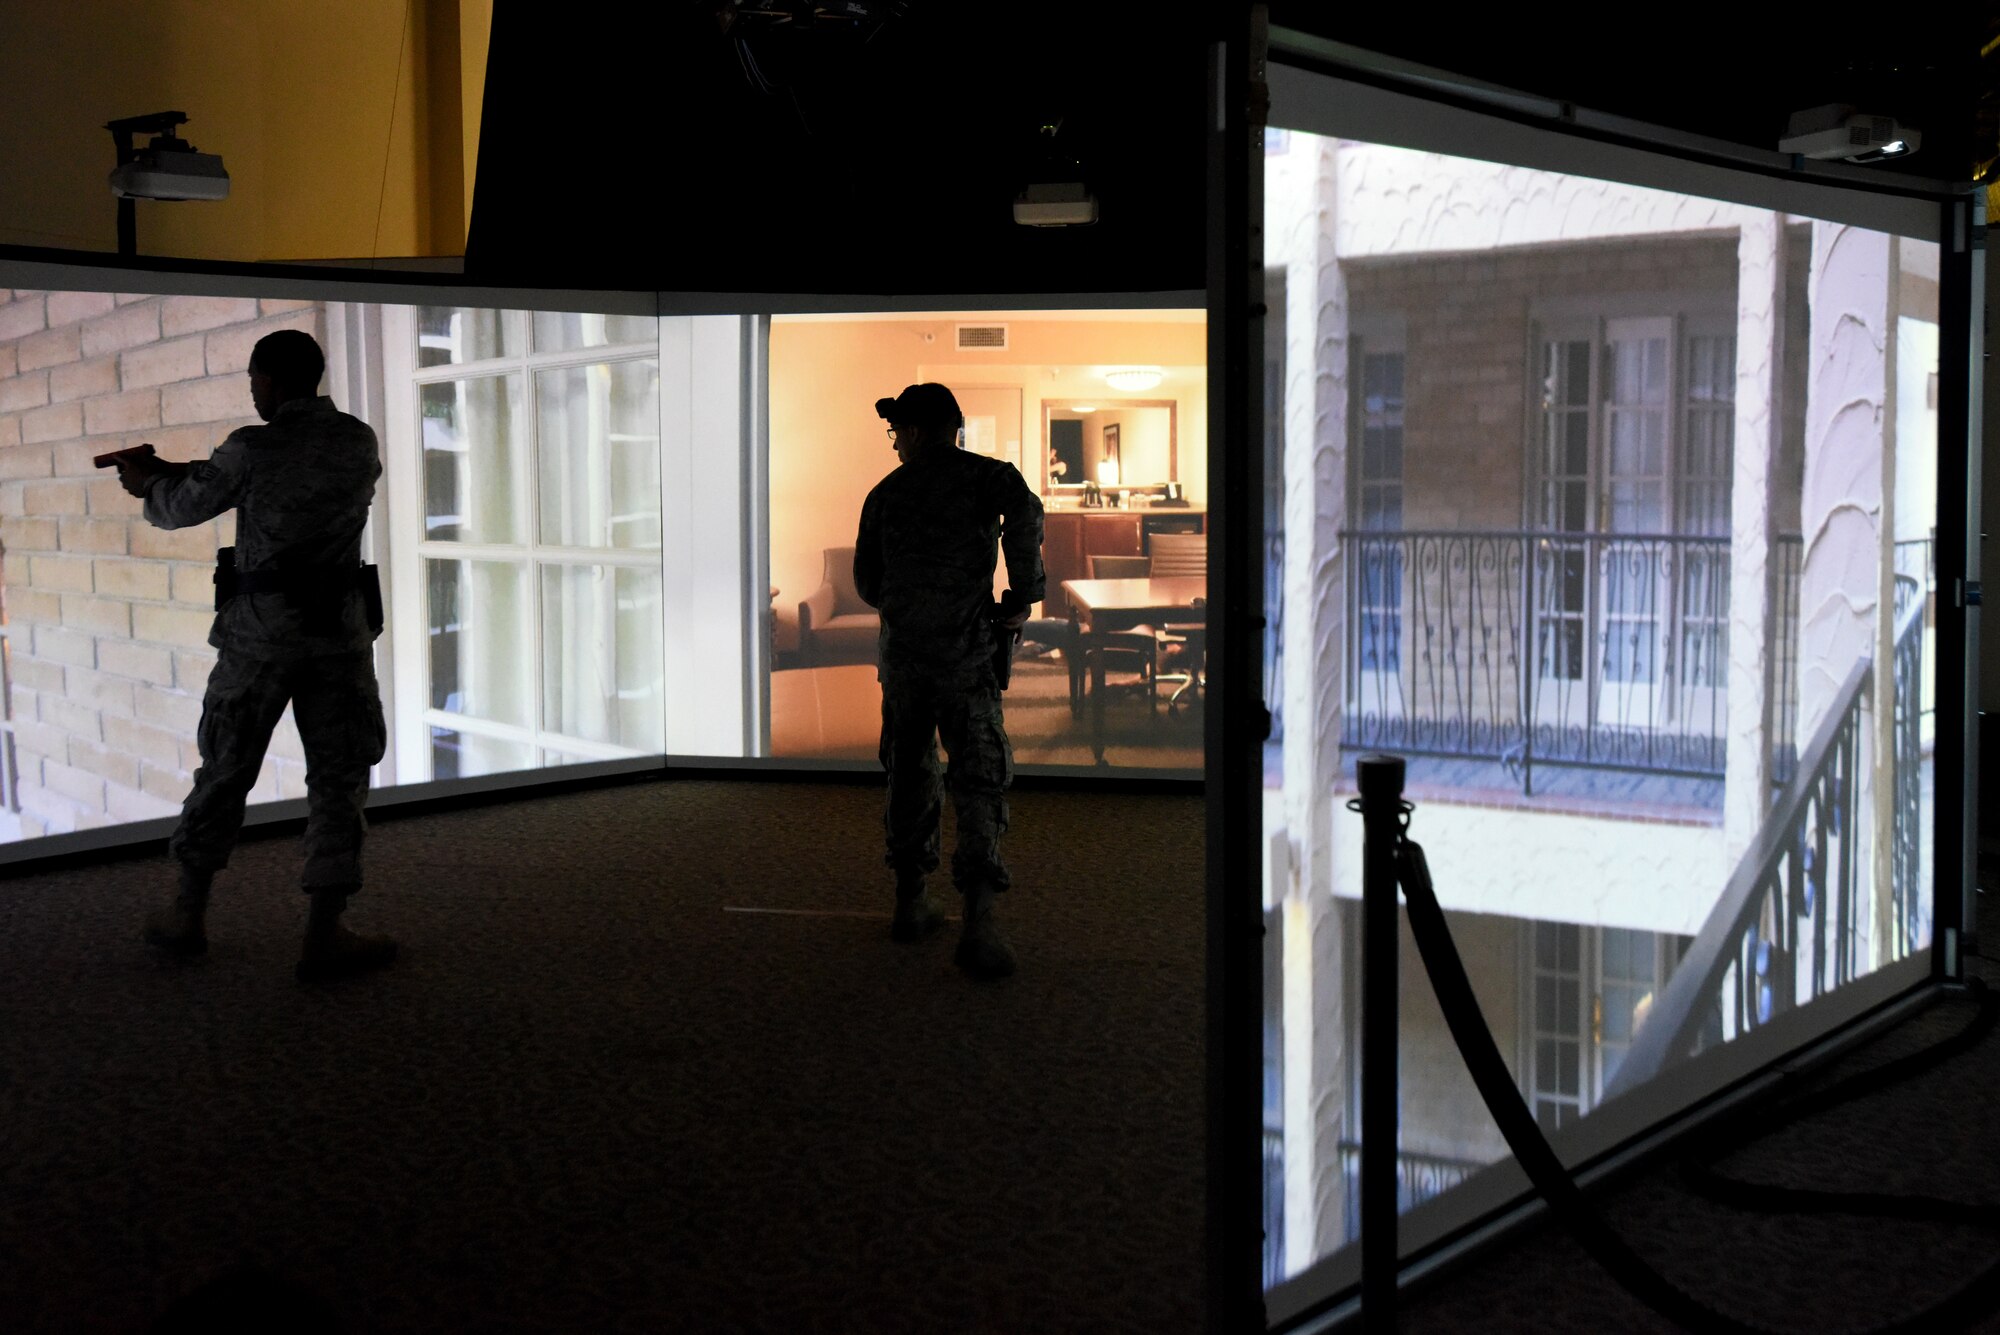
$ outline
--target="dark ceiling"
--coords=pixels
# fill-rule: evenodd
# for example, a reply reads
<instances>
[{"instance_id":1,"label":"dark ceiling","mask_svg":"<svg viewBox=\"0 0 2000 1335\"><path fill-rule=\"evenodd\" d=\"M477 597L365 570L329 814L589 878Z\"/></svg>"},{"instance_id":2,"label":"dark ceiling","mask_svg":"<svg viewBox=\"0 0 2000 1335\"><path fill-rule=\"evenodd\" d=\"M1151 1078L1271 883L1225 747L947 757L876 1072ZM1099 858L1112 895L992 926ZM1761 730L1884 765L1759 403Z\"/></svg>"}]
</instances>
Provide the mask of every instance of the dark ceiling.
<instances>
[{"instance_id":1,"label":"dark ceiling","mask_svg":"<svg viewBox=\"0 0 2000 1335\"><path fill-rule=\"evenodd\" d=\"M1869 7L1724 5L1710 2L1660 8L1640 28L1613 18L1605 7L1559 4L1534 10L1532 24L1494 9L1455 12L1449 24L1419 25L1376 8L1329 23L1320 4L1273 3L1271 21L1499 85L1696 134L1773 150L1791 112L1839 102L1921 128L1924 143L1916 155L1875 169L1931 179L1970 180L1975 164L1998 153L1993 103L1980 126L1981 49L2000 29L2000 7L1949 0ZM2000 59L1988 58L1985 78L1990 89Z\"/></svg>"},{"instance_id":2,"label":"dark ceiling","mask_svg":"<svg viewBox=\"0 0 2000 1335\"><path fill-rule=\"evenodd\" d=\"M1225 7L1170 8L1076 0L975 5L953 0L908 0L904 17L866 31L760 29L743 48L720 31L717 0L665 0L639 19L627 5L571 5L558 20L547 5L501 0L496 7L467 271L474 278L571 286L708 291L962 294L1196 289L1204 285L1206 65ZM1979 57L1996 24L1965 6L1912 4L1861 29L1818 19L1809 33L1762 35L1720 5L1658 9L1642 31L1576 5L1518 11L1411 20L1408 8L1273 4L1272 22L1582 106L1762 148L1774 148L1789 111L1834 101L1892 115L1923 130L1922 151L1888 172L1963 180L1995 152L1994 104L1980 99L1998 61ZM1037 127L1054 118L1100 200L1103 221L1090 228L1028 229L1011 223L1010 202L1041 150Z\"/></svg>"},{"instance_id":3,"label":"dark ceiling","mask_svg":"<svg viewBox=\"0 0 2000 1335\"><path fill-rule=\"evenodd\" d=\"M583 285L720 291L951 292L1197 288L1203 286L1203 98L1208 47L1198 27L1149 24L1137 33L1087 4L967 5L954 0L911 0L908 15L863 42L843 34L768 34L749 43L758 67L781 91L759 92L706 4L669 0L646 18L595 27L549 20L546 6L501 2L496 6L467 271L497 279L544 275ZM1011 199L1039 148L1037 126L1059 116L1061 138L1089 167L1105 220L1089 229L1027 229L1011 222Z\"/></svg>"}]
</instances>

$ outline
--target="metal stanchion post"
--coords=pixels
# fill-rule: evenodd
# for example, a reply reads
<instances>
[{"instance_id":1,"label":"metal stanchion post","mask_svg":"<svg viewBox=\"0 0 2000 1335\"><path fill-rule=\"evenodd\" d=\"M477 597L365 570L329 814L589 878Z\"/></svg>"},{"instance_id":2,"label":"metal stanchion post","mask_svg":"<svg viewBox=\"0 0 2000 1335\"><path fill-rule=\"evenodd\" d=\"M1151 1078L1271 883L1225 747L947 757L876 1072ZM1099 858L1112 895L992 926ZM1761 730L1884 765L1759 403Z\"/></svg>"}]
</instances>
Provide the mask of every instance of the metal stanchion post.
<instances>
[{"instance_id":1,"label":"metal stanchion post","mask_svg":"<svg viewBox=\"0 0 2000 1335\"><path fill-rule=\"evenodd\" d=\"M1396 852L1400 837L1406 762L1400 757L1376 754L1357 761L1358 808L1364 821L1362 928L1360 1225L1362 1321L1370 1335L1395 1330L1398 1268L1397 1140L1398 1136L1398 898Z\"/></svg>"}]
</instances>

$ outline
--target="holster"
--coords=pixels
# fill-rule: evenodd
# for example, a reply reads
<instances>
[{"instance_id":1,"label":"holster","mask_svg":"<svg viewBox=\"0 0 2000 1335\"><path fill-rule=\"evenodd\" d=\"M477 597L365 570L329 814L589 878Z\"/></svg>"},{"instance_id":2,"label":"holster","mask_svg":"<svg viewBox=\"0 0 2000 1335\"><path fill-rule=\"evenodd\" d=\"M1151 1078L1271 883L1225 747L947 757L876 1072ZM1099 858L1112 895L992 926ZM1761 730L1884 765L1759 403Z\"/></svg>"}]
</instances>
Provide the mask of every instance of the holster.
<instances>
[{"instance_id":1,"label":"holster","mask_svg":"<svg viewBox=\"0 0 2000 1335\"><path fill-rule=\"evenodd\" d=\"M366 564L361 567L358 582L371 635L380 636L385 624L384 608L378 567L374 564Z\"/></svg>"},{"instance_id":2,"label":"holster","mask_svg":"<svg viewBox=\"0 0 2000 1335\"><path fill-rule=\"evenodd\" d=\"M215 610L219 613L239 592L234 546L223 546L218 549L213 580L215 587Z\"/></svg>"}]
</instances>

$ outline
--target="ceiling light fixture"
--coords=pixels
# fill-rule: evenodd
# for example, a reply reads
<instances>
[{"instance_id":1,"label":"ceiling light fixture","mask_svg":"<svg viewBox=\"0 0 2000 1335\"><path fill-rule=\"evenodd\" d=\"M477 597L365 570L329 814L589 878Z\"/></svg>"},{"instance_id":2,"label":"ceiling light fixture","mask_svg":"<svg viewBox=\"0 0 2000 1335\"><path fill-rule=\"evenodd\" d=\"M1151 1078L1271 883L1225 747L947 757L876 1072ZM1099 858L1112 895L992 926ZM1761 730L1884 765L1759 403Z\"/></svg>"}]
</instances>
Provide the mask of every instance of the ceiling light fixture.
<instances>
[{"instance_id":1,"label":"ceiling light fixture","mask_svg":"<svg viewBox=\"0 0 2000 1335\"><path fill-rule=\"evenodd\" d=\"M1153 389L1161 383L1164 377L1162 371L1157 368L1134 367L1114 370L1106 373L1104 379L1114 388L1127 392L1138 392Z\"/></svg>"}]
</instances>

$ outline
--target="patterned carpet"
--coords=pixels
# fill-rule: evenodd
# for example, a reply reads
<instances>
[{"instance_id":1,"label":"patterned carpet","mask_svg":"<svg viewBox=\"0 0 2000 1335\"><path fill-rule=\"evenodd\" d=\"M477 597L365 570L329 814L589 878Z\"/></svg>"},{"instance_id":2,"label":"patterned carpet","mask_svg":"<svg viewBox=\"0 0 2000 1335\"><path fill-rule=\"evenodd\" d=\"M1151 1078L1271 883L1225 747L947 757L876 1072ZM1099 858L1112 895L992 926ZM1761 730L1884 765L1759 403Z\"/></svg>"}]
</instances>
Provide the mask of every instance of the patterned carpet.
<instances>
[{"instance_id":1,"label":"patterned carpet","mask_svg":"<svg viewBox=\"0 0 2000 1335\"><path fill-rule=\"evenodd\" d=\"M0 891L0 1330L210 1331L234 1325L295 1331L947 1332L1196 1331L1201 1304L1201 827L1198 798L1045 792L1018 795L1008 848L1018 885L1002 909L1024 961L1014 980L975 986L950 967L950 936L910 948L887 942L883 875L873 855L879 793L853 784L654 782L383 822L371 836L372 885L352 917L400 936L407 957L380 978L312 991L289 976L304 909L292 839L249 843L219 885L207 960L164 966L135 942L137 914L166 878L158 856L22 877ZM1699 1199L1671 1161L1645 1170L1603 1199L1610 1222L1684 1287L1750 1321L1785 1332L1865 1328L1921 1306L2000 1253L2000 1237L1960 1226L1746 1213ZM2000 1201L2000 1165L1984 1110L2000 1078L1999 1037L1918 1078L1757 1142L1719 1165L1738 1177L1819 1188L1941 1192L1969 1201ZM1554 1231L1519 1236L1407 1297L1403 1331L1669 1331ZM1972 1002L1949 998L1843 1058L1825 1082L1943 1038L1971 1018Z\"/></svg>"},{"instance_id":2,"label":"patterned carpet","mask_svg":"<svg viewBox=\"0 0 2000 1335\"><path fill-rule=\"evenodd\" d=\"M1023 961L1015 979L977 986L952 969L950 934L913 948L889 943L872 787L676 781L641 784L385 822L370 835L371 884L349 918L400 937L406 957L387 975L317 991L290 977L303 911L293 839L248 843L217 887L206 960L163 966L135 941L140 908L167 883L161 856L18 878L0 896L0 1325L9 1331L217 1329L228 1303L264 1328L394 1331L866 1332L1193 1331L1202 1302L1201 799L1042 792L1018 795L1007 850L1017 882L1001 909Z\"/></svg>"}]
</instances>

